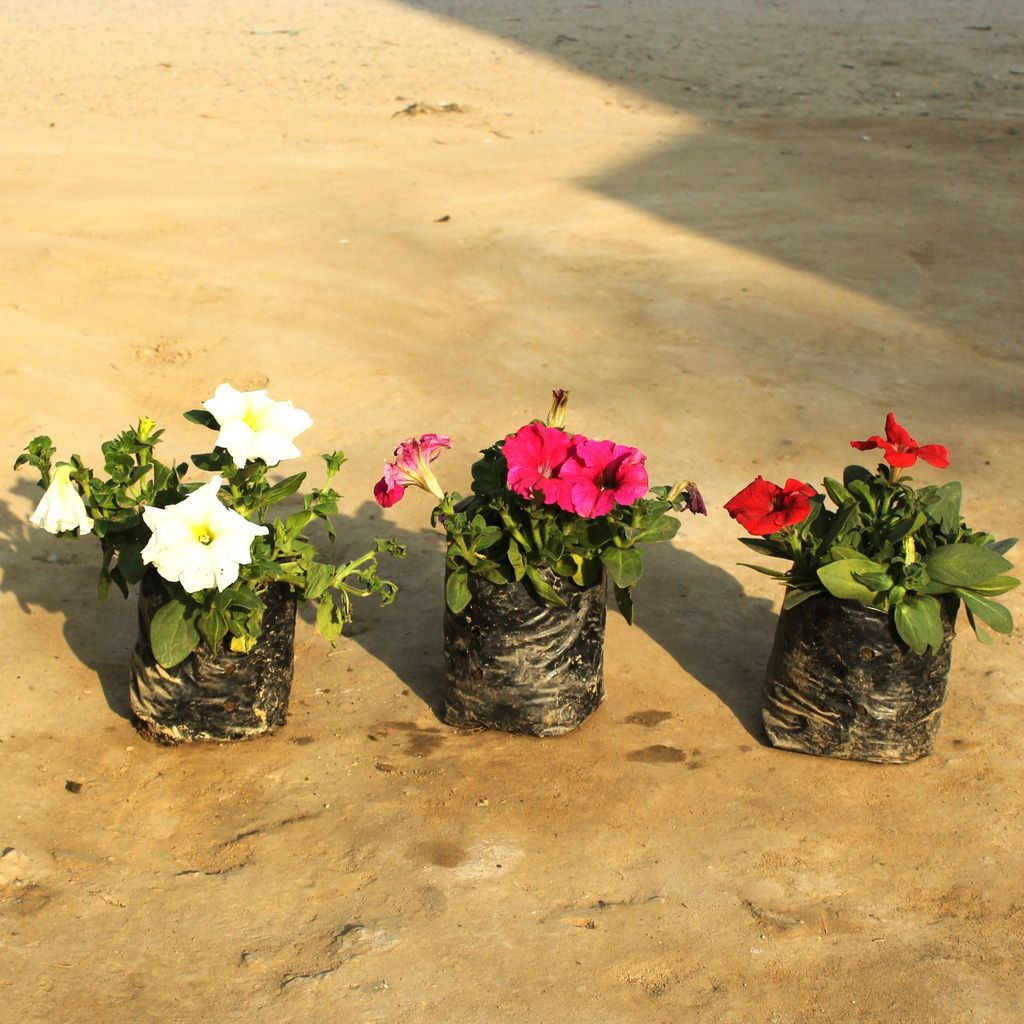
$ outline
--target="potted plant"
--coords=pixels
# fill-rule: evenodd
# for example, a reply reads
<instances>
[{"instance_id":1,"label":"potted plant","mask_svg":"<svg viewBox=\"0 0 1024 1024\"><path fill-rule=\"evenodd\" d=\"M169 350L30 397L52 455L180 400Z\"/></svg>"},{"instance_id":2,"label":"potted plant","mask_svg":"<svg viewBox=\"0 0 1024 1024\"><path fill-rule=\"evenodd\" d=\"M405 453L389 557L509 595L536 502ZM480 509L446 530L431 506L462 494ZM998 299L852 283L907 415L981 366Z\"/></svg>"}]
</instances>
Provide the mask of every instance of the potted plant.
<instances>
[{"instance_id":1,"label":"potted plant","mask_svg":"<svg viewBox=\"0 0 1024 1024\"><path fill-rule=\"evenodd\" d=\"M1004 554L1016 543L968 527L960 515L962 488L959 482L914 487L903 472L921 460L941 470L948 466L948 449L938 444L920 445L889 412L884 433L850 444L860 451L881 449L884 461L872 472L859 465L847 466L842 481L825 477L824 494L792 477L781 487L759 476L724 506L752 536L741 540L757 552L791 562L787 571L748 566L779 580L787 589L765 680L763 717L771 744L787 749L841 758L882 762L909 762L931 752L945 698L955 620L961 603L979 640L992 642L981 623L1002 634L1014 628L1009 611L993 599L1019 585Z\"/></svg>"},{"instance_id":2,"label":"potted plant","mask_svg":"<svg viewBox=\"0 0 1024 1024\"><path fill-rule=\"evenodd\" d=\"M186 480L188 463L161 463L154 454L163 432L147 417L102 445L103 473L98 475L76 455L54 466L55 449L48 436L36 437L14 463L37 469L45 494L29 520L48 532L65 536L95 535L102 550L98 596L105 600L114 585L126 596L139 584L139 638L131 657L130 707L140 733L162 743L246 739L272 730L286 720L293 665L293 639L297 598L315 602L318 631L333 645L352 616L352 598L376 595L385 605L393 599L397 587L378 576L377 554L404 554L392 541L378 540L371 551L337 565L321 559L306 530L319 519L332 539L339 495L330 485L346 457L338 451L325 455L326 482L303 497L301 509L276 518L271 510L298 491L306 476L302 471L272 483L267 470L300 453L293 439L313 424L308 414L289 403L271 400L264 391L240 392L225 382L201 408L184 414L189 421L217 432L212 451L190 458L195 468L209 475L205 481Z\"/></svg>"},{"instance_id":3,"label":"potted plant","mask_svg":"<svg viewBox=\"0 0 1024 1024\"><path fill-rule=\"evenodd\" d=\"M557 390L546 422L532 421L485 449L472 468L472 494L443 491L430 466L451 443L446 435L426 434L401 442L373 493L382 507L394 505L409 486L421 487L438 499L430 521L443 529L447 542L445 589L445 721L457 726L491 728L540 736L558 735L577 727L602 700L606 575L611 577L618 606L629 623L633 617L632 589L642 575L642 544L672 539L680 522L669 513L683 509L707 514L700 493L691 482L649 489L645 455L636 448L567 432L564 428L568 391Z\"/></svg>"}]
</instances>

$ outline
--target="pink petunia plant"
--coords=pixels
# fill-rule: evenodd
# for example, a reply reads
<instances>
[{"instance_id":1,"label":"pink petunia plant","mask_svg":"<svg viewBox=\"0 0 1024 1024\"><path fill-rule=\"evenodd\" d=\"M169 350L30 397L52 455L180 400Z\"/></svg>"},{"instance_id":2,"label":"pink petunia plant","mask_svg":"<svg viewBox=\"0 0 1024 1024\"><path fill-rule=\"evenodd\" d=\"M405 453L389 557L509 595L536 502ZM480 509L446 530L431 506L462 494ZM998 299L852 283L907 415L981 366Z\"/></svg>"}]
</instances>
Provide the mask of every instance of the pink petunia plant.
<instances>
[{"instance_id":1,"label":"pink petunia plant","mask_svg":"<svg viewBox=\"0 0 1024 1024\"><path fill-rule=\"evenodd\" d=\"M410 485L421 487L439 498L431 522L444 528L447 536L447 603L454 613L462 611L472 599L471 576L500 585L525 582L543 603L564 604L549 582L551 572L583 587L600 583L606 571L612 578L620 607L630 621L632 613L631 589L642 573L641 544L671 539L680 524L670 513L684 510L707 515L702 495L690 480L671 487L650 487L644 452L610 440L595 440L564 429L568 391L557 389L546 421L532 420L485 450L472 468L473 486L470 496L442 490L429 466L451 444L447 435L427 434L402 442L373 492L382 508L396 504Z\"/></svg>"}]
</instances>

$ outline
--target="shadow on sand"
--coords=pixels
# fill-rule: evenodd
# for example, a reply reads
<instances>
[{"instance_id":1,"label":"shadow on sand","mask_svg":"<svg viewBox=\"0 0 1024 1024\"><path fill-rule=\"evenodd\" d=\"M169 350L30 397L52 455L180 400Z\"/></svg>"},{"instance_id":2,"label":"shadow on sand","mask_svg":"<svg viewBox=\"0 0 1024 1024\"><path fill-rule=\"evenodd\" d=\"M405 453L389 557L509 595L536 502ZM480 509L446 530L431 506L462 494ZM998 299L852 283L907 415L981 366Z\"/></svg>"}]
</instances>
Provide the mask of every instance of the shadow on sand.
<instances>
[{"instance_id":1,"label":"shadow on sand","mask_svg":"<svg viewBox=\"0 0 1024 1024\"><path fill-rule=\"evenodd\" d=\"M3 569L1 591L12 593L24 613L29 616L40 610L63 616L62 633L67 646L78 660L96 674L108 705L113 712L123 718L129 718L128 689L128 651L136 636L136 607L133 594L126 602L116 590L106 603L98 602L96 593L100 555L98 542L92 536L79 540L66 537L52 537L28 524L27 518L15 514L7 500L0 499L0 543ZM35 505L42 493L27 478L16 481L12 494Z\"/></svg>"}]
</instances>

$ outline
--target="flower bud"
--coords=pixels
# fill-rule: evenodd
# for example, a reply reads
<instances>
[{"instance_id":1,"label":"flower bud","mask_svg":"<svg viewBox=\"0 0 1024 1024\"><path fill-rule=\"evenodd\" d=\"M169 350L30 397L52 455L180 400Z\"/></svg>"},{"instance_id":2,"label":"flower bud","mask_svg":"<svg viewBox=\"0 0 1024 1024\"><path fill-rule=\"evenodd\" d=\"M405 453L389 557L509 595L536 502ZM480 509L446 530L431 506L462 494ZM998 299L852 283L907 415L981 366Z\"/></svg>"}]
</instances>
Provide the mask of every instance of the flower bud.
<instances>
[{"instance_id":1,"label":"flower bud","mask_svg":"<svg viewBox=\"0 0 1024 1024\"><path fill-rule=\"evenodd\" d=\"M569 391L562 389L555 389L552 393L553 398L551 406L545 422L545 426L555 428L564 429L565 423L565 412L569 396Z\"/></svg>"}]
</instances>

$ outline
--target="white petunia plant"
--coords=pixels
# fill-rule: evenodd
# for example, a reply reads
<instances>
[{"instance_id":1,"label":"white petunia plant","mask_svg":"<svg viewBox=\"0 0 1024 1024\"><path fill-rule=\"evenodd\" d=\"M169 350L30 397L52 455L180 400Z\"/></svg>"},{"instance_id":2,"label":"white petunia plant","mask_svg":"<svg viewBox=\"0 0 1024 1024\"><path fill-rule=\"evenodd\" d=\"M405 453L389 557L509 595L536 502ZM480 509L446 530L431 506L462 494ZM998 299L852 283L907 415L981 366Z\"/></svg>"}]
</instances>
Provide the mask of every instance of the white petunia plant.
<instances>
[{"instance_id":1,"label":"white petunia plant","mask_svg":"<svg viewBox=\"0 0 1024 1024\"><path fill-rule=\"evenodd\" d=\"M98 475L73 454L69 462L52 463L55 450L49 437L37 436L14 463L36 468L45 494L30 518L32 524L54 534L72 536L96 535L103 549L98 595L105 600L113 584L125 595L148 572L157 574L167 598L151 622L151 643L156 660L167 669L177 665L204 643L213 651L226 644L237 653L250 650L262 633L263 596L273 584L285 584L300 598L316 603L318 630L333 644L352 617L352 598L376 595L384 605L392 601L398 588L378 575L377 554L404 555L404 549L393 541L378 539L371 550L343 563L324 562L305 530L319 519L334 542L333 520L340 496L330 485L346 458L338 451L323 455L327 481L303 497L301 508L279 517L271 516L272 507L296 494L306 477L303 471L271 483L267 471L283 460L301 455L293 439L314 423L307 413L288 402L275 402L262 391L241 392L224 383L201 408L184 414L187 420L218 432L212 451L190 457L195 469L214 475L204 482L187 481L188 463L164 464L153 456L163 431L147 418L102 445L105 475Z\"/></svg>"}]
</instances>

